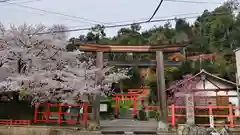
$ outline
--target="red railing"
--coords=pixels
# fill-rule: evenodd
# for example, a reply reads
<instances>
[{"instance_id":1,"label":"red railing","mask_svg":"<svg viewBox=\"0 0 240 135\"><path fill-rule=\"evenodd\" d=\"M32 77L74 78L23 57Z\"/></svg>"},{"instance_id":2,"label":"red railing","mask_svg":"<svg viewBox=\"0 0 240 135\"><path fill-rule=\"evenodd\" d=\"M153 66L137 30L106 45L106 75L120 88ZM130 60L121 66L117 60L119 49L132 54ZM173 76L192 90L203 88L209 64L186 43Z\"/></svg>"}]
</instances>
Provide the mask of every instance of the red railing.
<instances>
[{"instance_id":1,"label":"red railing","mask_svg":"<svg viewBox=\"0 0 240 135\"><path fill-rule=\"evenodd\" d=\"M239 109L240 111L240 106L232 106L232 104L230 104L227 106L214 106L210 104L211 105L205 106L196 106L193 108L198 109L202 109L208 110L208 114L195 114L195 118L197 117L208 118L213 117L213 123L206 123L204 124L202 123L198 125L205 126L222 126L226 125L225 123L219 124L214 123L214 118L224 118L228 119L228 126L233 127L240 126L240 124L237 124L234 119L236 118L240 118L240 116L237 116L233 114L233 112L235 109ZM186 109L186 107L184 106L175 106L174 104L170 106L169 105L169 110L171 110L168 116L169 116L169 121L174 128L176 125L177 124L182 124L180 123L176 123L176 119L179 118L186 118L186 114L178 114L176 113L176 109ZM228 114L224 115L220 114L214 114L214 109L228 109ZM159 106L146 106L145 108L146 110L150 110L159 109Z\"/></svg>"},{"instance_id":2,"label":"red railing","mask_svg":"<svg viewBox=\"0 0 240 135\"><path fill-rule=\"evenodd\" d=\"M88 105L89 104L84 103L79 105L63 104L45 104L35 105L34 122L35 123L41 122L48 123L57 123L60 125L61 123L76 124L85 124L87 123ZM79 111L77 113L73 115L70 114L70 112L65 112L63 111L63 107L67 107L67 108L71 107L78 108ZM75 119L81 116L80 111L83 107L83 119L80 119L76 121L74 121L74 117ZM47 107L47 109L42 111L39 111L39 108L40 106L45 107L43 106ZM51 107L53 107L57 108L57 111L55 111L51 112ZM66 120L62 118L65 117L70 117L69 120ZM57 118L52 118L50 117L54 115L54 113ZM41 117L41 119L38 118Z\"/></svg>"},{"instance_id":3,"label":"red railing","mask_svg":"<svg viewBox=\"0 0 240 135\"><path fill-rule=\"evenodd\" d=\"M30 120L10 120L12 119L8 120L3 120L5 119L1 120L0 119L0 124L9 125L30 125L31 121L30 123Z\"/></svg>"}]
</instances>

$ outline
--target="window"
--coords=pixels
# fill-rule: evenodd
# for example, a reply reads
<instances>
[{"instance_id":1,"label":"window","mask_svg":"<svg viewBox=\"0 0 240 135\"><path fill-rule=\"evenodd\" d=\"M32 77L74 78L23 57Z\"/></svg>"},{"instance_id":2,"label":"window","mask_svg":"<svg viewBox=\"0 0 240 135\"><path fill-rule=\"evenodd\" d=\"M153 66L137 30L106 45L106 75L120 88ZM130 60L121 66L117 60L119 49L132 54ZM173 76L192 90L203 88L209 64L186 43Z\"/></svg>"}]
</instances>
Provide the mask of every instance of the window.
<instances>
[{"instance_id":1,"label":"window","mask_svg":"<svg viewBox=\"0 0 240 135\"><path fill-rule=\"evenodd\" d=\"M229 103L229 98L226 96L217 96L216 98L217 102L217 106L227 106Z\"/></svg>"},{"instance_id":2,"label":"window","mask_svg":"<svg viewBox=\"0 0 240 135\"><path fill-rule=\"evenodd\" d=\"M216 105L216 97L196 97L195 100L195 105L204 106L210 105L208 104L211 103L212 105Z\"/></svg>"}]
</instances>

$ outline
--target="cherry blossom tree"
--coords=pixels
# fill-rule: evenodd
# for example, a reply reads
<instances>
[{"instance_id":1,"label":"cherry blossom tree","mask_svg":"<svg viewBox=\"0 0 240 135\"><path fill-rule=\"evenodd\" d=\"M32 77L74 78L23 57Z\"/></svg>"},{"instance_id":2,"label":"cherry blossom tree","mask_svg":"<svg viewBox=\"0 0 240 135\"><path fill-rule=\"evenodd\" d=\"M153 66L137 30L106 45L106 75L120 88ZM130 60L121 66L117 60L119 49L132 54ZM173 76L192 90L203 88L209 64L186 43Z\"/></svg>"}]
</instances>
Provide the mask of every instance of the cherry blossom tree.
<instances>
[{"instance_id":1,"label":"cherry blossom tree","mask_svg":"<svg viewBox=\"0 0 240 135\"><path fill-rule=\"evenodd\" d=\"M190 93L191 93L193 89L196 89L196 86L200 79L197 76L196 78L189 74L190 75L187 75L183 76L183 79L174 81L171 83L170 87L167 91L168 98L168 102L171 104L175 104L184 105L185 103L185 94Z\"/></svg>"},{"instance_id":2,"label":"cherry blossom tree","mask_svg":"<svg viewBox=\"0 0 240 135\"><path fill-rule=\"evenodd\" d=\"M85 53L79 51L67 52L65 48L67 40L65 35L43 34L37 34L58 29L63 30L66 28L61 25L55 25L51 28L48 28L43 25L29 26L25 24L21 26L17 26L11 25L10 29L6 29L0 24L0 68L4 70L7 75L4 79L0 80L0 93L7 92L17 92L23 91L31 97L32 103L37 103L50 101L52 102L77 101L81 100L82 94L101 93L108 90L111 83L119 80L128 77L126 74L127 70L114 70L110 67L105 66L102 70L95 67L95 58L86 57ZM96 72L102 73L103 77L102 84L96 84Z\"/></svg>"}]
</instances>

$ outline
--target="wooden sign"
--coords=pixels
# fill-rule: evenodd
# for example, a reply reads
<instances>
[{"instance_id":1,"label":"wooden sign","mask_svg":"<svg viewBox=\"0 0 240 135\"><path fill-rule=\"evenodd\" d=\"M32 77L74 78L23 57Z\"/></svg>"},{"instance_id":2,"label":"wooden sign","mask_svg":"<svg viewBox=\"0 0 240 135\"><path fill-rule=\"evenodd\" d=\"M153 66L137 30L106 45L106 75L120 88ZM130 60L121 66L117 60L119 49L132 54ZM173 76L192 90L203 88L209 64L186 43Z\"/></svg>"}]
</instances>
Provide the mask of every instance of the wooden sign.
<instances>
[{"instance_id":1,"label":"wooden sign","mask_svg":"<svg viewBox=\"0 0 240 135\"><path fill-rule=\"evenodd\" d=\"M187 124L191 125L195 124L195 120L194 105L194 98L193 94L186 94L186 118Z\"/></svg>"},{"instance_id":2,"label":"wooden sign","mask_svg":"<svg viewBox=\"0 0 240 135\"><path fill-rule=\"evenodd\" d=\"M107 111L108 107L107 104L100 104L100 112L107 112L108 110Z\"/></svg>"}]
</instances>

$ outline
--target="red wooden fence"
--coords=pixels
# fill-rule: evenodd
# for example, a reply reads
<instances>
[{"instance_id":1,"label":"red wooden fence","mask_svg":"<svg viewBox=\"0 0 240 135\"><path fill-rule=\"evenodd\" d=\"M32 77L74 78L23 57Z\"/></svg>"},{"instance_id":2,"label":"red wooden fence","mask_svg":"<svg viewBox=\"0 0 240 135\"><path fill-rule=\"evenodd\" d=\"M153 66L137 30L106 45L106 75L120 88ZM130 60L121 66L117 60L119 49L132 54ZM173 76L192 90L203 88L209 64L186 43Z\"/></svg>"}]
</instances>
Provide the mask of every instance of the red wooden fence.
<instances>
[{"instance_id":1,"label":"red wooden fence","mask_svg":"<svg viewBox=\"0 0 240 135\"><path fill-rule=\"evenodd\" d=\"M8 120L3 120L5 119L1 120L0 119L0 124L9 125L30 125L31 121L30 123L30 120L10 120L12 119Z\"/></svg>"},{"instance_id":2,"label":"red wooden fence","mask_svg":"<svg viewBox=\"0 0 240 135\"><path fill-rule=\"evenodd\" d=\"M240 116L237 116L233 115L233 110L236 109L240 109L240 107L238 106L233 106L230 104L227 106L212 106L211 104L207 106L195 106L195 109L206 109L208 110L208 114L206 115L200 115L196 114L195 117L210 118L210 116L213 116L215 118L224 118L228 119L229 123L228 126L233 127L240 126L240 124L236 124L234 120L234 118L240 118ZM168 107L173 111L168 115L172 117L171 122L172 126L175 126L176 124L176 118L178 117L182 118L186 117L186 114L177 114L175 113L175 109L186 109L186 107L184 106L177 106L173 105ZM226 115L214 115L213 113L213 109L228 109L228 114ZM213 126L224 126L225 124L226 123L220 124L210 123L206 123L204 124L200 124L198 125L205 126L211 126L209 125L213 124Z\"/></svg>"},{"instance_id":3,"label":"red wooden fence","mask_svg":"<svg viewBox=\"0 0 240 135\"><path fill-rule=\"evenodd\" d=\"M85 124L87 123L88 105L89 104L84 103L79 105L63 104L45 104L35 105L34 122L35 123L41 122L46 123L58 123L60 125L61 123L76 124ZM63 115L67 116L70 115L70 112L64 112L62 111L63 107L71 107L79 108L79 111L73 116L71 115L69 120L64 120L62 119ZM74 122L74 118L76 118L80 116L80 112L79 112L82 107L83 109L83 117L82 121L80 118L78 121ZM42 111L39 111L39 107L41 106L47 106L47 109ZM50 116L54 114L57 115L57 119L51 119ZM56 111L51 112L51 107L55 107L59 109ZM39 119L39 116L41 116L41 119Z\"/></svg>"},{"instance_id":4,"label":"red wooden fence","mask_svg":"<svg viewBox=\"0 0 240 135\"><path fill-rule=\"evenodd\" d=\"M195 117L210 118L210 116L213 116L215 118L224 118L228 119L229 123L228 126L233 127L240 126L240 124L237 124L234 119L236 118L240 118L240 116L237 116L233 114L233 111L236 109L240 109L240 106L232 106L232 104L227 105L229 106L214 106L210 105L206 106L195 106L195 109L207 109L209 114L205 115L196 114ZM186 118L186 114L176 114L176 109L186 109L186 107L184 106L175 106L174 104L170 106L169 105L169 110L171 110L168 116L170 117L169 121L174 128L176 125L176 118ZM214 115L213 113L213 109L228 109L228 114L226 115ZM226 125L225 123L221 124L209 123L201 124L198 125L205 126L211 126L209 125L213 124L213 126L222 126ZM159 109L159 106L146 106L145 109L148 110Z\"/></svg>"},{"instance_id":5,"label":"red wooden fence","mask_svg":"<svg viewBox=\"0 0 240 135\"><path fill-rule=\"evenodd\" d=\"M233 127L240 126L240 124L237 124L234 119L239 118L240 118L240 114L239 116L237 116L233 114L233 110L239 109L240 111L240 106L232 106L232 104L230 104L227 106L214 106L210 104L211 105L205 106L195 106L195 109L203 109L208 110L208 114L207 115L195 114L195 117L210 118L210 116L216 118L224 118L228 119L229 123L228 126ZM133 104L133 116L136 116L137 112L137 102L135 101L142 100L144 99L142 98L138 98L139 94L132 94L128 93L130 94L115 94L112 96L116 96L112 99L116 101L115 111L115 115L118 115L118 102L121 100L130 100ZM169 121L174 128L176 125L181 123L176 123L176 119L179 118L186 118L186 114L177 114L177 109L186 109L186 107L184 106L175 106L174 104L170 106L169 107ZM213 109L228 109L228 114L226 115L219 115L213 114ZM221 124L215 124L213 120L213 123L204 123L198 125L205 126L209 126L212 124L212 126L222 126L226 125L225 123ZM156 110L160 108L159 106L145 106L144 109L147 110Z\"/></svg>"}]
</instances>

